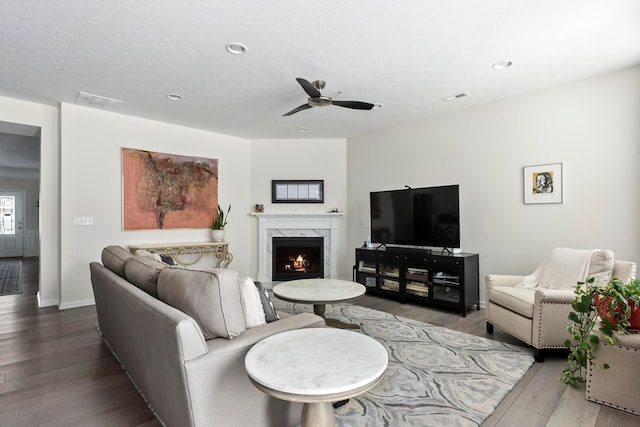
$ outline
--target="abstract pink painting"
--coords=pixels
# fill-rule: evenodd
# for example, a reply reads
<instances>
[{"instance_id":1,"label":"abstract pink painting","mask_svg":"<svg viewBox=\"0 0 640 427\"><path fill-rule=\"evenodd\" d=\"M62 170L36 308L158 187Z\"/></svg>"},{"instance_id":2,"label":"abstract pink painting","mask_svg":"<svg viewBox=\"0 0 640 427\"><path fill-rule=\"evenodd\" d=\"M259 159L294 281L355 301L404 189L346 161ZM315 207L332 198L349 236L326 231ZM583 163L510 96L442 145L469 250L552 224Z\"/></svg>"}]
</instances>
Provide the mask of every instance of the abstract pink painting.
<instances>
[{"instance_id":1,"label":"abstract pink painting","mask_svg":"<svg viewBox=\"0 0 640 427\"><path fill-rule=\"evenodd\" d=\"M123 230L175 229L180 228L211 228L218 204L218 160L205 158L184 156L126 148L122 148L123 202Z\"/></svg>"}]
</instances>

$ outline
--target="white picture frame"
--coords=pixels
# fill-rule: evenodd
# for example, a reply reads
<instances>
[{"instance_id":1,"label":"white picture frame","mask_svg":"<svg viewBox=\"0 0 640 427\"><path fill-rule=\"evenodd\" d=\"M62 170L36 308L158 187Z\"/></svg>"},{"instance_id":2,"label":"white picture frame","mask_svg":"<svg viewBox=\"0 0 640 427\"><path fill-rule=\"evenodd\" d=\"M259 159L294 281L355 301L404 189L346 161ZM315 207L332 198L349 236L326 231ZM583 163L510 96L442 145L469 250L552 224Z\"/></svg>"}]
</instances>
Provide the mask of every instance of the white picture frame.
<instances>
[{"instance_id":1,"label":"white picture frame","mask_svg":"<svg viewBox=\"0 0 640 427\"><path fill-rule=\"evenodd\" d=\"M523 194L524 204L554 204L563 203L563 163L552 163L548 164L525 166L523 169Z\"/></svg>"}]
</instances>

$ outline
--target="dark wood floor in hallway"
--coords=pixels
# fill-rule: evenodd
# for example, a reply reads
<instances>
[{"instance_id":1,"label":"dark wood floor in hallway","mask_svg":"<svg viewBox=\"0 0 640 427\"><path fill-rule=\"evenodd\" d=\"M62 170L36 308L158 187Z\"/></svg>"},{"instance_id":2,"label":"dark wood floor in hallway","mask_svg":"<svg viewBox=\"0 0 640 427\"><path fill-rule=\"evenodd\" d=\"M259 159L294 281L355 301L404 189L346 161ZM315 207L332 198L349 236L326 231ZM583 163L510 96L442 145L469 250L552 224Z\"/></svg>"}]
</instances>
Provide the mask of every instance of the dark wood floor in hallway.
<instances>
[{"instance_id":1,"label":"dark wood floor in hallway","mask_svg":"<svg viewBox=\"0 0 640 427\"><path fill-rule=\"evenodd\" d=\"M22 294L0 296L0 426L135 426L155 427L160 425L104 343L100 339L95 329L96 315L94 306L59 311L56 307L37 308L38 271L38 258L22 259ZM548 357L544 364L535 364L483 426L578 426L595 427L640 425L640 417L588 402L584 397L584 390L565 386L557 380L564 363L563 355ZM471 310L465 318L454 312L410 304L403 304L374 296L366 296L356 302L363 306L481 336L486 336L483 310ZM497 330L493 338L516 344L518 341Z\"/></svg>"}]
</instances>

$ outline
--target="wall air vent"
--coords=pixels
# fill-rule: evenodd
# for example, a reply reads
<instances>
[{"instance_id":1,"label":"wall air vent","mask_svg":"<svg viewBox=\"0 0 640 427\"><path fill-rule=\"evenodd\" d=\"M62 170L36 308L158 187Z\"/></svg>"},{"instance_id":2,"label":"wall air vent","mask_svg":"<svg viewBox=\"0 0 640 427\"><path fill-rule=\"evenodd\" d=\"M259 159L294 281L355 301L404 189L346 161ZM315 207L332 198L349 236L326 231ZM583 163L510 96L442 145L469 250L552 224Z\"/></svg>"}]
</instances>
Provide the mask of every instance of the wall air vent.
<instances>
[{"instance_id":1,"label":"wall air vent","mask_svg":"<svg viewBox=\"0 0 640 427\"><path fill-rule=\"evenodd\" d=\"M76 103L90 106L95 107L109 108L119 104L123 102L122 100L115 99L92 94L83 92L79 92L76 98Z\"/></svg>"}]
</instances>

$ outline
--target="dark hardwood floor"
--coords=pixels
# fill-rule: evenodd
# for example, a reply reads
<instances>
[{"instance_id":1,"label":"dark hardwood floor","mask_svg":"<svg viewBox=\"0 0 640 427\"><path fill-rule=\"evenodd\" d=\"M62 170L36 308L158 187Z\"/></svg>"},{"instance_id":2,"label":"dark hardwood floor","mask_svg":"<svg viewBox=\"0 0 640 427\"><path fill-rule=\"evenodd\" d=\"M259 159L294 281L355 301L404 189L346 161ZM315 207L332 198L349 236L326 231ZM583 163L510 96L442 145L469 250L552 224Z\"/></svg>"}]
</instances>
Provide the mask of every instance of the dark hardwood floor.
<instances>
[{"instance_id":1,"label":"dark hardwood floor","mask_svg":"<svg viewBox=\"0 0 640 427\"><path fill-rule=\"evenodd\" d=\"M22 294L0 296L0 426L134 426L155 427L160 425L95 330L96 316L94 306L59 311L56 307L37 309L38 258L22 259ZM564 355L550 356L544 364L535 364L483 426L578 426L595 427L640 425L639 417L586 401L583 388L566 387L557 380L564 363ZM403 304L374 296L366 296L356 302L367 307L481 336L486 336L483 310L471 310L465 318L454 312L410 304ZM497 330L492 338L515 344L521 344L508 335Z\"/></svg>"}]
</instances>

